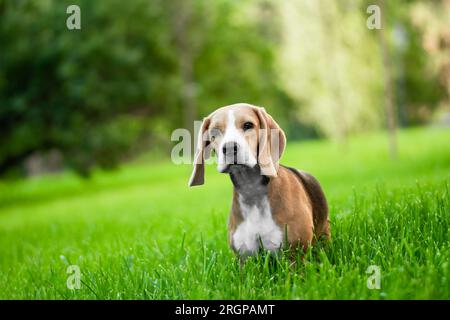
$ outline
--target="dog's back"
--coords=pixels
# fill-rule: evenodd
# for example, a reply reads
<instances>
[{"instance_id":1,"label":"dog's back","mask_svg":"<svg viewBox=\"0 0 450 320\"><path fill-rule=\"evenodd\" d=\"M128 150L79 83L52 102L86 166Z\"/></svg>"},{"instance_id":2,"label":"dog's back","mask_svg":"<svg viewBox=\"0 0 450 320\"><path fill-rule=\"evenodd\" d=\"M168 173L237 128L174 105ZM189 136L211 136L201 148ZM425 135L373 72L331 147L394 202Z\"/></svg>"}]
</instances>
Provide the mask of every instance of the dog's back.
<instances>
[{"instance_id":1,"label":"dog's back","mask_svg":"<svg viewBox=\"0 0 450 320\"><path fill-rule=\"evenodd\" d=\"M330 237L329 216L329 211L327 202L322 188L320 184L315 177L305 172L298 170L294 168L282 165L287 169L293 172L298 178L304 187L310 199L313 211L314 233L318 240L321 236L325 236L329 241Z\"/></svg>"}]
</instances>

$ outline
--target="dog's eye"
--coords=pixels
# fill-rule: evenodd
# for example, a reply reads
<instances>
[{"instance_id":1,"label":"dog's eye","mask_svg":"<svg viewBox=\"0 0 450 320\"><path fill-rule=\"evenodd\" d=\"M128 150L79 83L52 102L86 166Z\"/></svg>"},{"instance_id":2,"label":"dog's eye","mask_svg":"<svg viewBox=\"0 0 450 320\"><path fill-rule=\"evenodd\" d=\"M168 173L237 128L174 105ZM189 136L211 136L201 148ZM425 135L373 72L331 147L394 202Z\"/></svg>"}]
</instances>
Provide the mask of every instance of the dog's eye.
<instances>
[{"instance_id":1,"label":"dog's eye","mask_svg":"<svg viewBox=\"0 0 450 320\"><path fill-rule=\"evenodd\" d=\"M249 122L245 122L243 126L243 130L246 131L252 129L254 127L253 123Z\"/></svg>"},{"instance_id":2,"label":"dog's eye","mask_svg":"<svg viewBox=\"0 0 450 320\"><path fill-rule=\"evenodd\" d=\"M214 128L212 129L211 129L210 133L211 141L214 141L216 137L220 135L220 133L221 133L219 129L215 128Z\"/></svg>"}]
</instances>

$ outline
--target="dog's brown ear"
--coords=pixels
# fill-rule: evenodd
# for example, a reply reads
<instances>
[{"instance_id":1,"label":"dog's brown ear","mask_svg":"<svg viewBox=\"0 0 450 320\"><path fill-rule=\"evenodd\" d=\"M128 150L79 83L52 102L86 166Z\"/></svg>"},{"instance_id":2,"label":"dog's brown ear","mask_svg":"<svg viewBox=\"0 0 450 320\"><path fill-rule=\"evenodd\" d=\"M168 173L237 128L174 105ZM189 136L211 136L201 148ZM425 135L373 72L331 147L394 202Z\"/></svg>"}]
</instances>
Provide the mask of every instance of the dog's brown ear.
<instances>
[{"instance_id":1,"label":"dog's brown ear","mask_svg":"<svg viewBox=\"0 0 450 320\"><path fill-rule=\"evenodd\" d=\"M211 151L208 145L210 144L208 130L211 116L204 118L198 134L196 155L195 155L193 164L194 166L192 174L189 181L189 186L193 186L200 185L204 184L204 174L205 170L204 165L205 160L209 158Z\"/></svg>"},{"instance_id":2,"label":"dog's brown ear","mask_svg":"<svg viewBox=\"0 0 450 320\"><path fill-rule=\"evenodd\" d=\"M260 132L258 148L258 164L260 165L262 174L271 177L277 177L277 174L279 166L279 161L285 149L286 143L286 137L284 132L272 117L266 112L264 108L254 107L260 122Z\"/></svg>"}]
</instances>

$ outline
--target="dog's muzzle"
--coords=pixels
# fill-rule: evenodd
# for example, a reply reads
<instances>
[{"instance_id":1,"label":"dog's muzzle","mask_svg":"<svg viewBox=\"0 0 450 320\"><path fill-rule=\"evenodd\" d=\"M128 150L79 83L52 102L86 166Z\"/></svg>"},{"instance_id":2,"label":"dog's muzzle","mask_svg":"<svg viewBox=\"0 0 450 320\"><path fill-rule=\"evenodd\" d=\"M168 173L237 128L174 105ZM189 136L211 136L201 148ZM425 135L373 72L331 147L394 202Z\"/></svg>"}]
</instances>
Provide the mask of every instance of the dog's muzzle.
<instances>
[{"instance_id":1,"label":"dog's muzzle","mask_svg":"<svg viewBox=\"0 0 450 320\"><path fill-rule=\"evenodd\" d=\"M224 156L225 164L229 165L240 164L239 161L238 155L239 151L239 145L235 142L228 142L224 144L222 148L222 152Z\"/></svg>"}]
</instances>

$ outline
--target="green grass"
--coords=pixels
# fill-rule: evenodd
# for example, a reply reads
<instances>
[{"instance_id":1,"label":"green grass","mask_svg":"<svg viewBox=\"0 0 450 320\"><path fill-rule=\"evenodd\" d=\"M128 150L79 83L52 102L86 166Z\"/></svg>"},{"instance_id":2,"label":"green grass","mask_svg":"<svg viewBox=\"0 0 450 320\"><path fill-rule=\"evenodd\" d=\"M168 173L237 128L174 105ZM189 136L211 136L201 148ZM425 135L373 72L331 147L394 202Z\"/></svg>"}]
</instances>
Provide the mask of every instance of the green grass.
<instances>
[{"instance_id":1,"label":"green grass","mask_svg":"<svg viewBox=\"0 0 450 320\"><path fill-rule=\"evenodd\" d=\"M229 178L216 172L214 166L208 167L205 186L188 189L187 184L191 167L187 165L176 166L168 162L130 164L115 172L96 172L89 181L68 173L15 182L0 182L0 298L7 299L373 299L450 299L449 235L450 227L450 130L434 128L401 131L399 137L399 158L394 161L389 160L385 134L372 134L352 138L345 147L327 141L289 142L282 163L300 168L314 174L323 185L330 205L333 241L329 244L316 247L294 266L282 255L275 264L263 256L250 260L241 268L227 244L226 226L232 190ZM78 265L82 273L80 290L69 290L66 285L67 267L72 264ZM378 265L381 271L381 290L371 290L366 287L369 265Z\"/></svg>"}]
</instances>

